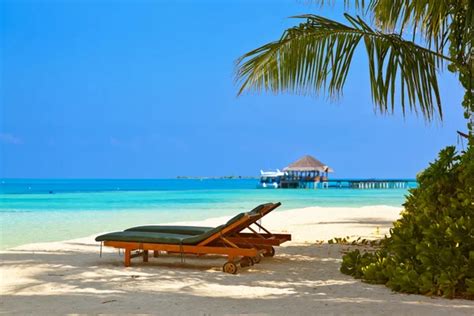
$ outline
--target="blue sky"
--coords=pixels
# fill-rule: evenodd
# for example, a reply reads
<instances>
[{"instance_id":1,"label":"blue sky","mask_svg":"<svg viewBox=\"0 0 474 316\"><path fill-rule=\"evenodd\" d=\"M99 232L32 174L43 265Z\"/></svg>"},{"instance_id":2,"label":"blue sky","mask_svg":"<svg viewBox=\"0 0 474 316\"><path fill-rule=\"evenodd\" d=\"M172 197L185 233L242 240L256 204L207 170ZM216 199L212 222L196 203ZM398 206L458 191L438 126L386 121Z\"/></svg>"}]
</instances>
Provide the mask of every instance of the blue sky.
<instances>
[{"instance_id":1,"label":"blue sky","mask_svg":"<svg viewBox=\"0 0 474 316\"><path fill-rule=\"evenodd\" d=\"M399 111L393 116L375 114L370 96L366 59L362 48L357 53L342 98L333 103L323 96L317 97L288 95L252 94L236 97L237 87L234 81L234 60L244 53L279 37L285 28L298 23L286 17L304 13L315 13L341 20L343 10L339 6L321 9L304 1L50 1L4 1L0 5L0 177L59 178L161 178L182 175L257 175L260 169L281 168L304 154L311 154L335 169L334 177L413 177L433 159L441 148L457 141L455 131L465 127L460 104L463 92L453 75L444 70L440 77L445 120L428 124L413 113L404 118Z\"/></svg>"}]
</instances>

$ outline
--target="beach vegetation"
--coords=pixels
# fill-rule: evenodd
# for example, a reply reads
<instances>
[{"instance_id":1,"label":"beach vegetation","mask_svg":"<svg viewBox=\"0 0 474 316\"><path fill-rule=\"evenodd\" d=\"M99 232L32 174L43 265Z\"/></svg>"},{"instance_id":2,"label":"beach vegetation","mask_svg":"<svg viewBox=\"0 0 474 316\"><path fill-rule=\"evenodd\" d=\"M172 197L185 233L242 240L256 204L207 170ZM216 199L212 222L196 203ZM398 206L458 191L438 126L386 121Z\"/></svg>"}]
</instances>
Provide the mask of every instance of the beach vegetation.
<instances>
[{"instance_id":1,"label":"beach vegetation","mask_svg":"<svg viewBox=\"0 0 474 316\"><path fill-rule=\"evenodd\" d=\"M474 297L474 150L472 146L464 153L460 154L451 146L441 151L438 159L417 176L419 186L410 190L400 219L395 222L389 236L381 241L381 248L375 251L362 252L357 249L344 255L341 268L342 272L371 283L382 283L397 291L449 297Z\"/></svg>"},{"instance_id":2,"label":"beach vegetation","mask_svg":"<svg viewBox=\"0 0 474 316\"><path fill-rule=\"evenodd\" d=\"M328 244L334 244L360 246L369 246L374 247L379 246L382 241L383 240L371 240L360 237L357 238L352 240L350 236L345 236L347 237L335 237L327 241Z\"/></svg>"}]
</instances>

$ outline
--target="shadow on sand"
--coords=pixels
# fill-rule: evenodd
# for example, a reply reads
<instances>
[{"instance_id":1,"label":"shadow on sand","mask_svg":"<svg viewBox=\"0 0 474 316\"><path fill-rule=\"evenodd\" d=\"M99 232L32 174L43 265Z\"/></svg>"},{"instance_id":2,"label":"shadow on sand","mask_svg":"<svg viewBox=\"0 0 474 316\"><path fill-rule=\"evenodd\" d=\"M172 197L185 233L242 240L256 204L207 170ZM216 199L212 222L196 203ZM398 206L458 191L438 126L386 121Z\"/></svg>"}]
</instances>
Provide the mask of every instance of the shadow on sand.
<instances>
[{"instance_id":1,"label":"shadow on sand","mask_svg":"<svg viewBox=\"0 0 474 316\"><path fill-rule=\"evenodd\" d=\"M221 257L186 257L184 264L179 256L162 256L150 259L148 263L140 262L140 258L134 259L131 268L122 267L122 258L115 252L106 251L101 259L97 252L88 251L93 244L72 244L68 246L80 246L87 250L58 252L38 251L9 251L1 254L2 272L8 277L3 282L2 309L8 313L60 314L67 313L109 313L216 314L255 313L276 314L349 314L385 313L390 314L409 313L462 314L472 312L474 305L471 301L436 299L415 295L394 294L384 286L366 284L340 273L339 269L342 245L296 245L279 248L275 258L266 258L259 264L241 271L239 275L229 275L220 271L225 259ZM17 271L24 271L17 279Z\"/></svg>"}]
</instances>

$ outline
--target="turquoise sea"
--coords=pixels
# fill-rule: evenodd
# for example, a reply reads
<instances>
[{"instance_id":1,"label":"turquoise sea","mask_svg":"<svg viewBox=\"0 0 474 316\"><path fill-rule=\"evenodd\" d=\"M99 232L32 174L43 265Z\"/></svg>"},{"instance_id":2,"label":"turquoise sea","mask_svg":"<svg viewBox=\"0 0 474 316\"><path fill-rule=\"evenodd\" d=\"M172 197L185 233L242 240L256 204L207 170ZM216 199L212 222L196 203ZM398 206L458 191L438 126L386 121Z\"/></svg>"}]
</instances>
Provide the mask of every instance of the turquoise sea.
<instances>
[{"instance_id":1,"label":"turquoise sea","mask_svg":"<svg viewBox=\"0 0 474 316\"><path fill-rule=\"evenodd\" d=\"M256 189L257 179L166 179L114 180L62 179L48 180L4 179L0 181L0 250L28 243L38 242L57 241L88 236L96 233L124 229L131 226L149 223L166 223L180 221L200 220L212 217L229 215L250 209L260 203L281 201L280 210L312 206L337 206L356 207L374 205L400 206L404 200L407 189L369 189L365 190L332 188L312 190L306 189ZM412 181L411 186L417 185Z\"/></svg>"}]
</instances>

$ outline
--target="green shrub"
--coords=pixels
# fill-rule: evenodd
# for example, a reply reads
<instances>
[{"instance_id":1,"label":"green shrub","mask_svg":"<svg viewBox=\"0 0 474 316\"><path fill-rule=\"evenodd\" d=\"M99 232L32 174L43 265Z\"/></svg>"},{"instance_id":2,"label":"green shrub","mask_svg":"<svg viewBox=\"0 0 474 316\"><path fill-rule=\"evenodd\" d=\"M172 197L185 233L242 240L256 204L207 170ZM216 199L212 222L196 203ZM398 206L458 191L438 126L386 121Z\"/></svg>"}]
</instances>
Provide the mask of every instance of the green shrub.
<instances>
[{"instance_id":1,"label":"green shrub","mask_svg":"<svg viewBox=\"0 0 474 316\"><path fill-rule=\"evenodd\" d=\"M380 249L372 253L361 253L357 250L344 254L341 268L342 272L371 283L382 283L394 290L409 293L418 293L430 295L440 295L451 298L457 296L469 298L474 297L474 153L473 146L469 146L468 150L462 154L457 154L454 147L448 147L440 152L439 158L417 177L418 187L410 190L400 219L395 222L389 236L382 243Z\"/></svg>"}]
</instances>

